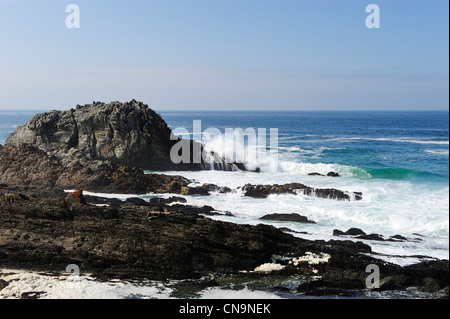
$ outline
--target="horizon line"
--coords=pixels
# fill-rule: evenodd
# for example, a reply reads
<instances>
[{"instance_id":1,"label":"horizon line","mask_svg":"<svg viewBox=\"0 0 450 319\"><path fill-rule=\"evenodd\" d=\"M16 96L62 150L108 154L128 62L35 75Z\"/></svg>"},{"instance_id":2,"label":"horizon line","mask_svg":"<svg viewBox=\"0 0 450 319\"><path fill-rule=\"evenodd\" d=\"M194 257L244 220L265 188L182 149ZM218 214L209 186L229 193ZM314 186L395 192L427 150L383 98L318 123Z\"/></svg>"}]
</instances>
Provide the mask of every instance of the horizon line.
<instances>
[{"instance_id":1,"label":"horizon line","mask_svg":"<svg viewBox=\"0 0 450 319\"><path fill-rule=\"evenodd\" d=\"M240 113L249 112L255 112L259 113L268 112L449 112L450 109L380 109L366 109L362 110L348 109L322 109L318 110L302 109L298 110L292 109L279 109L273 110L269 109L265 110L241 109L217 110L193 109L171 109L163 110L154 108L148 107L156 112L202 112L217 113L236 112ZM1 109L0 107L0 112L41 112L60 111L62 112L70 110L72 108L65 109L65 110L52 108L32 109L22 108L24 109Z\"/></svg>"}]
</instances>

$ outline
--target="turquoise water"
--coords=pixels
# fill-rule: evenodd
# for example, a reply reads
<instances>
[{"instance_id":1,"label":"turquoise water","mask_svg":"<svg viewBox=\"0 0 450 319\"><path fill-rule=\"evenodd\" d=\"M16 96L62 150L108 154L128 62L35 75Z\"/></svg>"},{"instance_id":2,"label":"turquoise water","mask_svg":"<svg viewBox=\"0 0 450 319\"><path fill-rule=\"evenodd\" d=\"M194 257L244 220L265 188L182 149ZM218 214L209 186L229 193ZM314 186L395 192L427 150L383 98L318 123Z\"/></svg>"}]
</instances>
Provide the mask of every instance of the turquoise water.
<instances>
[{"instance_id":1,"label":"turquoise water","mask_svg":"<svg viewBox=\"0 0 450 319\"><path fill-rule=\"evenodd\" d=\"M366 172L374 178L399 179L424 181L428 180L441 183L448 183L449 173L449 112L444 112L162 112L161 114L171 128L185 127L192 132L192 120L201 120L203 129L214 127L224 130L226 128L278 128L279 132L280 159L311 163L341 164L355 167L355 174L363 178L367 177Z\"/></svg>"}]
</instances>

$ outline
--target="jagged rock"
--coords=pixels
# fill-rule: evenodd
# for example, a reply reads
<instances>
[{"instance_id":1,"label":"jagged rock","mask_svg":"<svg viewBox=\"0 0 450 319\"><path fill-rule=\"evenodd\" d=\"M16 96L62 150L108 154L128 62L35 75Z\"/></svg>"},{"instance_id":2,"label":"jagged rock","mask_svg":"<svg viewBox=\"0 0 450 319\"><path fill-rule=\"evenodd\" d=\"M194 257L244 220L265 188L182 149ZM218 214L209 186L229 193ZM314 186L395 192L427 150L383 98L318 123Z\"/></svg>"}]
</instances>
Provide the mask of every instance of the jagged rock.
<instances>
[{"instance_id":1,"label":"jagged rock","mask_svg":"<svg viewBox=\"0 0 450 319\"><path fill-rule=\"evenodd\" d=\"M284 232L291 233L304 234L308 234L307 232L303 231L296 231L286 227L281 227L278 229Z\"/></svg>"},{"instance_id":2,"label":"jagged rock","mask_svg":"<svg viewBox=\"0 0 450 319\"><path fill-rule=\"evenodd\" d=\"M81 189L79 189L76 191L68 194L68 196L70 196L74 197L75 201L82 204L87 205L87 203L85 198L83 194L83 190Z\"/></svg>"},{"instance_id":3,"label":"jagged rock","mask_svg":"<svg viewBox=\"0 0 450 319\"><path fill-rule=\"evenodd\" d=\"M366 233L360 229L358 228L349 228L351 229L347 230L346 235L356 236L359 235L366 235Z\"/></svg>"},{"instance_id":4,"label":"jagged rock","mask_svg":"<svg viewBox=\"0 0 450 319\"><path fill-rule=\"evenodd\" d=\"M346 233L340 230L336 229L334 229L333 232L333 236L342 236L346 235Z\"/></svg>"},{"instance_id":5,"label":"jagged rock","mask_svg":"<svg viewBox=\"0 0 450 319\"><path fill-rule=\"evenodd\" d=\"M25 299L32 300L39 299L41 295L47 293L44 291L31 291L29 292L25 292L21 293L20 298L21 299Z\"/></svg>"},{"instance_id":6,"label":"jagged rock","mask_svg":"<svg viewBox=\"0 0 450 319\"><path fill-rule=\"evenodd\" d=\"M181 190L181 195L186 195L184 196L193 195L208 196L210 195L208 190L201 186L197 186L199 187L182 187Z\"/></svg>"},{"instance_id":7,"label":"jagged rock","mask_svg":"<svg viewBox=\"0 0 450 319\"><path fill-rule=\"evenodd\" d=\"M188 201L185 198L181 197L172 196L167 199L163 199L163 200L165 204L170 204L176 202L185 203Z\"/></svg>"},{"instance_id":8,"label":"jagged rock","mask_svg":"<svg viewBox=\"0 0 450 319\"><path fill-rule=\"evenodd\" d=\"M352 236L353 238L360 239L379 241L405 241L409 240L405 237L400 235L396 235L392 236L388 239L384 239L383 235L377 234L371 233L373 234L367 234L362 230L358 228L351 228L345 232L342 231L337 229L333 230L333 236Z\"/></svg>"},{"instance_id":9,"label":"jagged rock","mask_svg":"<svg viewBox=\"0 0 450 319\"><path fill-rule=\"evenodd\" d=\"M204 217L193 211L193 207L176 204L161 207L165 212L155 212L149 207L125 203L117 208L81 205L72 196L43 199L16 195L0 195L0 263L6 267L35 268L46 271L60 271L70 264L77 264L84 273L92 273L100 279L124 278L129 279L143 278L158 280L190 278L198 278L212 272L237 276L243 270L250 271L263 264L270 262L274 255L296 258L306 254L329 255L328 262L311 265L304 263L289 266L274 275L298 275L314 280L315 276L320 276L322 280L299 286L298 291L307 294L351 294L353 289L363 289L367 275L365 271L368 264L379 264L383 277L405 278L396 280L394 289L404 289L412 286L431 291L440 291L449 285L448 261L429 261L405 267L387 263L363 254L371 251L370 247L360 242L344 241L310 241L294 237L271 226L263 225L241 225L217 221ZM206 206L198 209L205 212L215 212L212 207Z\"/></svg>"},{"instance_id":10,"label":"jagged rock","mask_svg":"<svg viewBox=\"0 0 450 319\"><path fill-rule=\"evenodd\" d=\"M360 235L355 237L355 238L360 239L370 240L379 241L385 241L385 240L382 235L373 233L373 234Z\"/></svg>"},{"instance_id":11,"label":"jagged rock","mask_svg":"<svg viewBox=\"0 0 450 319\"><path fill-rule=\"evenodd\" d=\"M392 241L406 241L409 240L405 237L401 235L397 235L399 234L392 236L387 240Z\"/></svg>"},{"instance_id":12,"label":"jagged rock","mask_svg":"<svg viewBox=\"0 0 450 319\"><path fill-rule=\"evenodd\" d=\"M160 174L144 174L142 169L109 162L93 161L84 165L78 162L73 163L65 167L55 156L49 155L43 151L25 144L15 146L0 146L0 183L10 185L19 185L33 187L41 190L57 188L62 189L82 189L93 192L137 194L146 194L150 192L180 194L183 187L187 187L192 182L182 176L172 176Z\"/></svg>"},{"instance_id":13,"label":"jagged rock","mask_svg":"<svg viewBox=\"0 0 450 319\"><path fill-rule=\"evenodd\" d=\"M190 149L189 163L183 163L175 164L171 159L171 149L181 140L175 137L170 129L160 115L141 102L133 100L125 103L115 102L108 104L96 102L65 111L54 111L35 115L26 125L19 127L6 139L6 145L28 144L55 156L66 166L76 162L84 163L94 160L107 161L128 166L152 170L192 170L209 169L213 166L217 169L232 170L237 168L214 154L215 162L211 163L205 163L202 156L203 148L202 144L192 141L185 141Z\"/></svg>"},{"instance_id":14,"label":"jagged rock","mask_svg":"<svg viewBox=\"0 0 450 319\"><path fill-rule=\"evenodd\" d=\"M0 291L7 287L9 284L9 283L4 280L0 279Z\"/></svg>"},{"instance_id":15,"label":"jagged rock","mask_svg":"<svg viewBox=\"0 0 450 319\"><path fill-rule=\"evenodd\" d=\"M334 172L330 172L326 175L329 177L340 177L340 175L338 173Z\"/></svg>"},{"instance_id":16,"label":"jagged rock","mask_svg":"<svg viewBox=\"0 0 450 319\"><path fill-rule=\"evenodd\" d=\"M340 190L334 189L321 189L309 187L303 184L297 183L288 183L290 184L278 185L254 185L248 184L243 187L242 188L246 196L256 198L266 198L272 194L289 194L296 195L301 192L305 195L314 197L331 199L342 200L351 200L349 193ZM361 199L355 196L356 200Z\"/></svg>"},{"instance_id":17,"label":"jagged rock","mask_svg":"<svg viewBox=\"0 0 450 319\"><path fill-rule=\"evenodd\" d=\"M340 174L335 172L329 172L326 176L330 177L340 177ZM316 172L314 172L307 174L310 176L324 176L326 175L321 174Z\"/></svg>"},{"instance_id":18,"label":"jagged rock","mask_svg":"<svg viewBox=\"0 0 450 319\"><path fill-rule=\"evenodd\" d=\"M109 198L94 196L89 195L85 195L86 201L88 205L105 205L113 207L119 207L125 203L121 200L116 198Z\"/></svg>"},{"instance_id":19,"label":"jagged rock","mask_svg":"<svg viewBox=\"0 0 450 319\"><path fill-rule=\"evenodd\" d=\"M283 254L290 245L301 243L297 239L270 226L261 225L257 226L241 225L215 221L179 208L167 214L159 214L149 220L147 216L153 209L125 204L119 208L87 206L64 198L19 200L15 197L2 195L0 199L0 265L21 265L25 267L38 267L50 270L63 269L69 264L77 264L84 272L91 271L113 278L117 276L161 279L174 278L194 278L203 272L237 272L244 269L250 270L269 260L273 253ZM21 236L16 236L25 232L35 240L26 240ZM202 210L211 212L214 208L205 206Z\"/></svg>"},{"instance_id":20,"label":"jagged rock","mask_svg":"<svg viewBox=\"0 0 450 319\"><path fill-rule=\"evenodd\" d=\"M130 198L126 199L125 203L128 204L130 204L138 206L143 206L147 207L151 204L143 199L134 197L132 198Z\"/></svg>"},{"instance_id":21,"label":"jagged rock","mask_svg":"<svg viewBox=\"0 0 450 319\"><path fill-rule=\"evenodd\" d=\"M308 223L315 224L315 222L310 220L306 217L298 214L292 213L294 214L269 214L262 217L259 219L263 220L278 221L289 222Z\"/></svg>"}]
</instances>

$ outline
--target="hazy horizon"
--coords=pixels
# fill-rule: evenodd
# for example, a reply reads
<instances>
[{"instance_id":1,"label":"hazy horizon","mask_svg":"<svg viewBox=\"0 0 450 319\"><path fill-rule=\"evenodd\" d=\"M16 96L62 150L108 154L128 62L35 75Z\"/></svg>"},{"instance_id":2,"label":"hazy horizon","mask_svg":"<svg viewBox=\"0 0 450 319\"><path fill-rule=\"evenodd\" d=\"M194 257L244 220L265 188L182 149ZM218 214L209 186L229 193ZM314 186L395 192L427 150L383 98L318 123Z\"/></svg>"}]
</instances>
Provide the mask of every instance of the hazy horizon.
<instances>
[{"instance_id":1,"label":"hazy horizon","mask_svg":"<svg viewBox=\"0 0 450 319\"><path fill-rule=\"evenodd\" d=\"M137 1L131 4L123 0L107 1L73 0L80 8L80 29L70 29L66 27L67 4L57 0L41 2L26 0L0 0L0 44L0 110L65 110L94 101L102 102L139 100L159 111L376 111L449 110L449 36L448 1L436 1L431 4L423 0L375 1L348 0L343 3L330 0L249 0L245 1L171 0ZM380 7L380 29L366 28L366 6L373 3Z\"/></svg>"}]
</instances>

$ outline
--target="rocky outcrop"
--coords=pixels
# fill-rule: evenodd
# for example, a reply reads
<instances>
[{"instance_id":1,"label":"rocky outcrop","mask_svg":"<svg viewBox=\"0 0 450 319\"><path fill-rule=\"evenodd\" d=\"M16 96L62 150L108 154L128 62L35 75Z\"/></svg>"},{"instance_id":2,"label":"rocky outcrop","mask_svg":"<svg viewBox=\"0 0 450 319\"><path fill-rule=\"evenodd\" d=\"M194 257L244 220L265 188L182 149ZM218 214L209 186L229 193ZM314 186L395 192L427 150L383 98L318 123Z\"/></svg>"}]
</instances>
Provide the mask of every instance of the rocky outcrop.
<instances>
[{"instance_id":1,"label":"rocky outcrop","mask_svg":"<svg viewBox=\"0 0 450 319\"><path fill-rule=\"evenodd\" d=\"M74 197L41 199L14 195L0 195L0 264L49 269L63 269L69 264L76 264L85 271L93 271L106 276L117 276L159 279L176 278L193 278L204 272L212 271L223 272L237 272L244 269L252 269L269 260L272 253L282 253L293 242L302 242L270 226L248 226L214 221L181 208L170 212L155 212L149 207L125 203L118 208L88 206L77 202Z\"/></svg>"},{"instance_id":2,"label":"rocky outcrop","mask_svg":"<svg viewBox=\"0 0 450 319\"><path fill-rule=\"evenodd\" d=\"M84 163L97 160L150 170L195 170L216 168L226 170L237 170L237 166L227 163L216 154L208 155L216 160L212 163L205 163L202 156L203 146L197 142L185 140L190 150L190 163L174 163L171 159L171 151L174 145L181 141L173 135L171 130L161 116L142 103L133 100L125 103L115 102L107 104L99 102L77 107L64 112L56 111L35 115L26 125L19 127L7 138L6 145L29 144L56 157L65 165L69 165L75 162ZM240 168L245 169L241 164Z\"/></svg>"},{"instance_id":3,"label":"rocky outcrop","mask_svg":"<svg viewBox=\"0 0 450 319\"><path fill-rule=\"evenodd\" d=\"M366 255L372 248L360 242L346 241L310 241L294 237L268 225L241 225L212 220L195 212L194 207L181 205L175 207L156 200L149 203L135 200L126 201L110 207L99 207L82 204L73 196L60 197L58 192L55 197L43 198L18 194L0 195L0 264L10 268L21 268L46 271L63 271L69 263L78 265L83 273L92 273L100 279L153 279L158 280L192 278L199 278L207 274L229 274L236 278L240 276L260 276L256 269L271 269L265 276L301 276L303 283L296 289L299 293L313 295L353 294L355 289L365 289L366 267L370 264L379 264L382 276L382 290L403 289L414 286L426 291L440 291L449 285L448 261L433 260L405 267L387 263ZM212 207L202 207L201 211L213 211ZM157 203L160 207L157 211L150 206Z\"/></svg>"},{"instance_id":4,"label":"rocky outcrop","mask_svg":"<svg viewBox=\"0 0 450 319\"><path fill-rule=\"evenodd\" d=\"M310 176L321 176L336 177L340 177L340 174L335 172L330 172L326 175L325 175L315 172L307 174Z\"/></svg>"},{"instance_id":5,"label":"rocky outcrop","mask_svg":"<svg viewBox=\"0 0 450 319\"><path fill-rule=\"evenodd\" d=\"M9 283L4 280L0 279L0 291L7 287L9 284Z\"/></svg>"},{"instance_id":6,"label":"rocky outcrop","mask_svg":"<svg viewBox=\"0 0 450 319\"><path fill-rule=\"evenodd\" d=\"M298 183L289 183L291 184L277 185L253 185L249 184L245 185L242 189L246 196L256 198L266 198L270 195L290 194L294 195L301 194L320 198L324 198L340 200L352 200L350 199L358 200L362 200L362 193L358 192L345 192L340 190L334 189L324 189L314 188Z\"/></svg>"},{"instance_id":7,"label":"rocky outcrop","mask_svg":"<svg viewBox=\"0 0 450 319\"><path fill-rule=\"evenodd\" d=\"M259 219L263 220L274 221L289 222L304 223L315 224L315 222L310 220L306 217L298 214L293 213L291 214L271 214L265 215Z\"/></svg>"},{"instance_id":8,"label":"rocky outcrop","mask_svg":"<svg viewBox=\"0 0 450 319\"><path fill-rule=\"evenodd\" d=\"M0 146L0 182L9 185L27 185L31 187L38 187L42 190L54 188L61 189L75 189L82 188L94 192L143 194L151 192L160 193L173 193L180 194L183 187L187 187L190 181L180 176L172 176L157 174L146 174L140 169L107 161L94 161L83 164L75 162L66 166L56 157L29 145L23 144L18 146Z\"/></svg>"},{"instance_id":9,"label":"rocky outcrop","mask_svg":"<svg viewBox=\"0 0 450 319\"><path fill-rule=\"evenodd\" d=\"M391 241L396 242L413 241L417 242L422 240L419 238L415 238L409 239L404 236L400 235L396 234L398 235L390 236L389 238L385 238L383 235L374 233L368 234L367 234L362 230L358 228L351 228L346 231L346 232L336 229L333 230L333 236L344 236L351 237L357 239L371 240L378 241Z\"/></svg>"}]
</instances>

